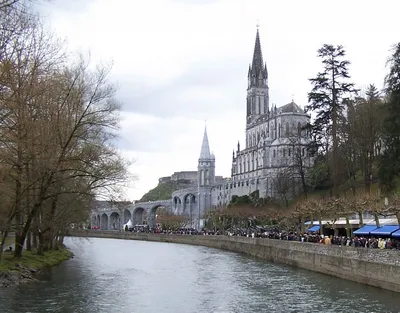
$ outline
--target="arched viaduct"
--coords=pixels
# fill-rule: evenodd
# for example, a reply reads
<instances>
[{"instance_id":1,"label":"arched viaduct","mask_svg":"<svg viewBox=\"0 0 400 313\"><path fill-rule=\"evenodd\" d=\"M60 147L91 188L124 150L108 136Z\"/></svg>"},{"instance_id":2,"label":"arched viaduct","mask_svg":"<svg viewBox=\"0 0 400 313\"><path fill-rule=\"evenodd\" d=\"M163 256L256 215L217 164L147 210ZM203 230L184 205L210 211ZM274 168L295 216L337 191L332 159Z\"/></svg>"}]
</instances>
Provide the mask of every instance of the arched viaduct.
<instances>
[{"instance_id":1,"label":"arched viaduct","mask_svg":"<svg viewBox=\"0 0 400 313\"><path fill-rule=\"evenodd\" d=\"M195 221L198 221L200 213L198 205L198 196L197 187L181 189L172 194L172 199L146 202L139 202L134 204L127 202L114 203L106 201L96 201L91 212L91 225L99 227L104 230L118 230L122 229L124 224L131 220L134 225L142 224L146 222L151 227L155 226L157 208L164 208L174 215L182 215L187 216L189 221L194 225L196 225Z\"/></svg>"}]
</instances>

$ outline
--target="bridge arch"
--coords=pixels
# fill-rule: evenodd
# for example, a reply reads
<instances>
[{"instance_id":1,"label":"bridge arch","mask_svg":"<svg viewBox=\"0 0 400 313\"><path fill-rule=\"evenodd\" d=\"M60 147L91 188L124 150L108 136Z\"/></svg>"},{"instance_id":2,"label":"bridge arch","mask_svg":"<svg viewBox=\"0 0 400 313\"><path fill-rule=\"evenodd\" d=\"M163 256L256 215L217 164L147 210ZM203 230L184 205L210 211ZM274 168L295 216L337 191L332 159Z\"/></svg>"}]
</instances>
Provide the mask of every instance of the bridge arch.
<instances>
[{"instance_id":1,"label":"bridge arch","mask_svg":"<svg viewBox=\"0 0 400 313\"><path fill-rule=\"evenodd\" d=\"M161 204L159 204L152 207L149 212L148 220L150 228L154 228L156 226L157 222L157 218L158 214L157 211L159 211L162 209L164 210L158 213L163 214L168 214L168 209L165 205Z\"/></svg>"},{"instance_id":2,"label":"bridge arch","mask_svg":"<svg viewBox=\"0 0 400 313\"><path fill-rule=\"evenodd\" d=\"M188 217L189 221L189 225L194 228L195 222L196 217L197 217L196 213L197 209L196 211L197 204L196 206L197 201L195 200L197 200L196 196L192 193L188 193L184 196L183 211L183 215L185 215Z\"/></svg>"},{"instance_id":3,"label":"bridge arch","mask_svg":"<svg viewBox=\"0 0 400 313\"><path fill-rule=\"evenodd\" d=\"M132 215L131 212L127 209L124 209L123 215L124 219L124 224L126 224L130 219L133 223L132 219Z\"/></svg>"},{"instance_id":4,"label":"bridge arch","mask_svg":"<svg viewBox=\"0 0 400 313\"><path fill-rule=\"evenodd\" d=\"M173 211L178 212L181 207L182 203L182 202L181 198L178 196L174 196L173 199L173 204L172 202L174 209L175 210Z\"/></svg>"},{"instance_id":5,"label":"bridge arch","mask_svg":"<svg viewBox=\"0 0 400 313\"><path fill-rule=\"evenodd\" d=\"M139 225L144 224L147 213L145 209L142 207L138 207L134 209L132 219L133 225Z\"/></svg>"},{"instance_id":6,"label":"bridge arch","mask_svg":"<svg viewBox=\"0 0 400 313\"><path fill-rule=\"evenodd\" d=\"M91 219L91 227L93 227L97 226L97 216L98 215L92 214Z\"/></svg>"},{"instance_id":7,"label":"bridge arch","mask_svg":"<svg viewBox=\"0 0 400 313\"><path fill-rule=\"evenodd\" d=\"M120 214L116 212L112 212L110 215L110 223L109 223L111 231L112 230L120 230L121 228L121 219Z\"/></svg>"},{"instance_id":8,"label":"bridge arch","mask_svg":"<svg viewBox=\"0 0 400 313\"><path fill-rule=\"evenodd\" d=\"M101 216L101 224L100 226L102 230L108 230L109 220L109 218L107 214L105 213L104 212Z\"/></svg>"}]
</instances>

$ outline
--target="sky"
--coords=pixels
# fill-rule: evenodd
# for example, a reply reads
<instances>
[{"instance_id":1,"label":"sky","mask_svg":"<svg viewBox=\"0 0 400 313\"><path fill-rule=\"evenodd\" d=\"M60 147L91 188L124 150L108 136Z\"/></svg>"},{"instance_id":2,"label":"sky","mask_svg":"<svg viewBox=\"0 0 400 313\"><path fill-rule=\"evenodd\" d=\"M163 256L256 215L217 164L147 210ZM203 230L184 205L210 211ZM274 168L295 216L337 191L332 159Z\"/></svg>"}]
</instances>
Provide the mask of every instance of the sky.
<instances>
[{"instance_id":1,"label":"sky","mask_svg":"<svg viewBox=\"0 0 400 313\"><path fill-rule=\"evenodd\" d=\"M122 104L122 117L120 135L116 144L121 153L130 161L134 161L129 169L138 179L129 183L124 196L127 201L139 200L145 192L157 186L159 177L169 176L177 171L196 170L205 124L207 128L210 147L216 158L216 174L229 178L233 151L239 140L244 146L247 72L252 59L257 23L259 28L263 57L268 66L270 103L280 106L293 100L303 108L307 103L307 94L311 88L309 81L322 67L316 51L324 44L344 45L350 64L349 71L353 82L361 89L372 83L381 89L387 71L386 62L392 45L399 41L398 16L400 1L387 0L378 5L376 1L362 0L338 0L331 2L309 0L305 1L291 0L270 1L260 0L54 0L40 4L40 9L46 25L67 41L70 51L90 52L93 62L114 62L109 79L118 86L116 97Z\"/></svg>"}]
</instances>

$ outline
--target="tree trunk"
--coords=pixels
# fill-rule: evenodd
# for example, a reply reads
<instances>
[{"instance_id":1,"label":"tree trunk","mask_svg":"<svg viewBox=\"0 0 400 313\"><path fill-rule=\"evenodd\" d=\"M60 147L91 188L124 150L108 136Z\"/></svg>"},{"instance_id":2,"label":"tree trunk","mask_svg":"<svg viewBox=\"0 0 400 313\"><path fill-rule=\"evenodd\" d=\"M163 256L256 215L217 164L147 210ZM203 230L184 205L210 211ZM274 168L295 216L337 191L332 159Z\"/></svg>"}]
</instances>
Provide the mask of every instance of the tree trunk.
<instances>
[{"instance_id":1,"label":"tree trunk","mask_svg":"<svg viewBox=\"0 0 400 313\"><path fill-rule=\"evenodd\" d=\"M38 244L37 254L43 256L44 254L44 240L43 235L39 230L38 234L39 246Z\"/></svg>"},{"instance_id":2,"label":"tree trunk","mask_svg":"<svg viewBox=\"0 0 400 313\"><path fill-rule=\"evenodd\" d=\"M22 254L23 246L25 242L26 236L30 228L33 218L40 206L37 202L32 209L28 212L27 219L25 223L21 233L19 235L19 243L15 248L14 258L21 258Z\"/></svg>"},{"instance_id":3,"label":"tree trunk","mask_svg":"<svg viewBox=\"0 0 400 313\"><path fill-rule=\"evenodd\" d=\"M365 157L364 180L364 187L365 193L370 194L371 188L371 182L372 166L372 162L370 162L369 154L369 153L368 149L365 153ZM371 163L371 165L369 164L370 163Z\"/></svg>"},{"instance_id":4,"label":"tree trunk","mask_svg":"<svg viewBox=\"0 0 400 313\"><path fill-rule=\"evenodd\" d=\"M305 219L303 215L302 214L300 222L301 224L300 231L301 233L305 233Z\"/></svg>"},{"instance_id":5,"label":"tree trunk","mask_svg":"<svg viewBox=\"0 0 400 313\"><path fill-rule=\"evenodd\" d=\"M306 200L308 196L308 188L306 180L304 171L302 170L300 174L301 175L301 179L303 188L303 195Z\"/></svg>"},{"instance_id":6,"label":"tree trunk","mask_svg":"<svg viewBox=\"0 0 400 313\"><path fill-rule=\"evenodd\" d=\"M22 256L23 245L22 234L22 228L23 228L22 224L21 203L21 184L17 177L15 195L16 199L15 204L15 209L16 213L15 220L15 250L14 257L19 258Z\"/></svg>"},{"instance_id":7,"label":"tree trunk","mask_svg":"<svg viewBox=\"0 0 400 313\"><path fill-rule=\"evenodd\" d=\"M322 222L322 215L323 214L319 213L318 218L319 224L319 228L320 226L319 231L320 235L323 235Z\"/></svg>"},{"instance_id":8,"label":"tree trunk","mask_svg":"<svg viewBox=\"0 0 400 313\"><path fill-rule=\"evenodd\" d=\"M351 228L350 224L349 217L350 216L346 215L346 235L349 239L351 235L351 231L350 227Z\"/></svg>"},{"instance_id":9,"label":"tree trunk","mask_svg":"<svg viewBox=\"0 0 400 313\"><path fill-rule=\"evenodd\" d=\"M33 237L32 235L33 239L32 237L33 241L32 239L33 243L33 247L34 249L38 249L38 243L37 236L38 236L36 231L34 232L33 233Z\"/></svg>"},{"instance_id":10,"label":"tree trunk","mask_svg":"<svg viewBox=\"0 0 400 313\"><path fill-rule=\"evenodd\" d=\"M1 263L4 249L4 247L6 239L8 236L8 229L6 229L3 234L0 246L0 261Z\"/></svg>"},{"instance_id":11,"label":"tree trunk","mask_svg":"<svg viewBox=\"0 0 400 313\"><path fill-rule=\"evenodd\" d=\"M333 143L332 160L332 180L333 186L332 190L333 196L338 197L338 175L337 170L338 153L337 125L337 108L336 99L335 78L335 74L333 70L332 75L333 84L332 97L332 139Z\"/></svg>"},{"instance_id":12,"label":"tree trunk","mask_svg":"<svg viewBox=\"0 0 400 313\"><path fill-rule=\"evenodd\" d=\"M32 249L32 233L33 232L29 231L27 236L26 249L27 251L31 251Z\"/></svg>"},{"instance_id":13,"label":"tree trunk","mask_svg":"<svg viewBox=\"0 0 400 313\"><path fill-rule=\"evenodd\" d=\"M377 213L374 213L374 217L376 224L376 225L379 229L380 226L379 217Z\"/></svg>"},{"instance_id":14,"label":"tree trunk","mask_svg":"<svg viewBox=\"0 0 400 313\"><path fill-rule=\"evenodd\" d=\"M361 212L358 212L359 216L359 225L360 227L364 226L363 217L363 212L359 211Z\"/></svg>"}]
</instances>

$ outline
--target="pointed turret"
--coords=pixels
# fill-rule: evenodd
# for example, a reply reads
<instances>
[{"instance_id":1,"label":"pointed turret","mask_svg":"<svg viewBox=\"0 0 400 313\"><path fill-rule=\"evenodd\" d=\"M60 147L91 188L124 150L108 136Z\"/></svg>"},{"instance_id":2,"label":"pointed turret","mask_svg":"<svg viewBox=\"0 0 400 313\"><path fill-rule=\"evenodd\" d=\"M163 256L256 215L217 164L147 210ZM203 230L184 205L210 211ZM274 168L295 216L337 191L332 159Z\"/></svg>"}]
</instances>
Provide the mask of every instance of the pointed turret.
<instances>
[{"instance_id":1,"label":"pointed turret","mask_svg":"<svg viewBox=\"0 0 400 313\"><path fill-rule=\"evenodd\" d=\"M205 126L203 138L200 155L199 159L210 159L211 157L210 149L208 140L207 131L206 127Z\"/></svg>"}]
</instances>

